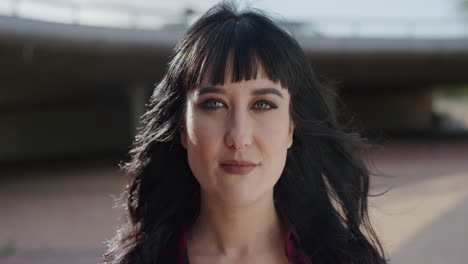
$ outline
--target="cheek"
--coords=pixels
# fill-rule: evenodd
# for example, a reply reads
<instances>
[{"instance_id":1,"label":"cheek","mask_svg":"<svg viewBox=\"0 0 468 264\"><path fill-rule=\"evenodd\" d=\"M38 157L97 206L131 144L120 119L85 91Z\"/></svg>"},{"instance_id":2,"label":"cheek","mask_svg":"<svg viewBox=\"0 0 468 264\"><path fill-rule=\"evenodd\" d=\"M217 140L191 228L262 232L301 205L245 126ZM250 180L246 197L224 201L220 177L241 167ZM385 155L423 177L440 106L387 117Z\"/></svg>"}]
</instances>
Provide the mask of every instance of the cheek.
<instances>
[{"instance_id":1,"label":"cheek","mask_svg":"<svg viewBox=\"0 0 468 264\"><path fill-rule=\"evenodd\" d=\"M283 113L267 119L257 129L258 140L257 140L259 149L261 152L265 163L264 170L265 175L272 175L272 180L277 181L282 174L285 164L290 141L290 122L289 113Z\"/></svg>"},{"instance_id":2,"label":"cheek","mask_svg":"<svg viewBox=\"0 0 468 264\"><path fill-rule=\"evenodd\" d=\"M211 170L214 169L217 162L219 148L222 143L222 129L219 124L219 122L213 122L212 118L203 115L195 114L188 114L186 119L187 131L187 150L189 165L196 179L204 186L204 182L208 180L208 176L212 174Z\"/></svg>"},{"instance_id":3,"label":"cheek","mask_svg":"<svg viewBox=\"0 0 468 264\"><path fill-rule=\"evenodd\" d=\"M257 128L257 132L258 138L261 143L262 147L268 149L272 149L272 151L285 151L289 147L290 137L290 122L289 113L281 113L281 114L269 117L264 120Z\"/></svg>"},{"instance_id":4,"label":"cheek","mask_svg":"<svg viewBox=\"0 0 468 264\"><path fill-rule=\"evenodd\" d=\"M213 119L203 115L197 114L193 114L188 116L187 123L187 139L188 143L192 148L199 149L205 149L217 144L213 144L222 136L222 127L220 126L220 122L216 122Z\"/></svg>"}]
</instances>

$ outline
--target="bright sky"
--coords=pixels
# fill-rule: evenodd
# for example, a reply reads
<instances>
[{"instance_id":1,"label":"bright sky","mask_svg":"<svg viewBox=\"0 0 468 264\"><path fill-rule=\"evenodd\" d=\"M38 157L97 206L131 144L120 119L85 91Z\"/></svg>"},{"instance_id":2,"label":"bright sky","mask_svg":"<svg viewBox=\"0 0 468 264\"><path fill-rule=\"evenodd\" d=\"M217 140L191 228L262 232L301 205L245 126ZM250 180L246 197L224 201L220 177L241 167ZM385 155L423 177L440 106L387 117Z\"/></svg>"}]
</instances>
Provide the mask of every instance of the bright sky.
<instances>
[{"instance_id":1,"label":"bright sky","mask_svg":"<svg viewBox=\"0 0 468 264\"><path fill-rule=\"evenodd\" d=\"M435 18L452 17L457 15L457 4L460 0L259 0L255 1L247 1L258 7L279 13L289 19L308 19L315 16L322 17L374 17L397 18ZM179 1L192 4L203 9L207 8L218 1L206 0L199 0L197 1Z\"/></svg>"},{"instance_id":2,"label":"bright sky","mask_svg":"<svg viewBox=\"0 0 468 264\"><path fill-rule=\"evenodd\" d=\"M461 31L459 24L457 29L448 27L454 27L454 23L460 24L461 13L459 6L460 0L240 0L241 4L260 8L277 17L292 21L332 21L322 27L325 31L342 33L356 30L349 27L351 21L361 22L359 34L366 34L374 32L386 32L391 35L416 31L410 27L418 26L418 31L425 30L431 34ZM70 20L72 13L66 4L74 3L81 6L81 10L94 9L101 7L117 9L121 12L120 16L113 14L103 15L102 11L83 11L80 15L80 20L85 24L102 24L102 20L118 26L120 22L129 25L128 10L138 9L160 14L165 17L178 17L186 7L190 7L199 12L204 12L219 0L111 0L21 0L18 10L21 16L60 21ZM11 4L15 0L0 0L0 14L12 11ZM140 23L155 24L163 22L154 17L152 18L139 17ZM369 27L374 27L374 29L361 29L362 25ZM127 16L126 20L121 18L123 13ZM335 21L346 20L339 25ZM463 31L467 32L465 23ZM40 7L48 5L47 8Z\"/></svg>"}]
</instances>

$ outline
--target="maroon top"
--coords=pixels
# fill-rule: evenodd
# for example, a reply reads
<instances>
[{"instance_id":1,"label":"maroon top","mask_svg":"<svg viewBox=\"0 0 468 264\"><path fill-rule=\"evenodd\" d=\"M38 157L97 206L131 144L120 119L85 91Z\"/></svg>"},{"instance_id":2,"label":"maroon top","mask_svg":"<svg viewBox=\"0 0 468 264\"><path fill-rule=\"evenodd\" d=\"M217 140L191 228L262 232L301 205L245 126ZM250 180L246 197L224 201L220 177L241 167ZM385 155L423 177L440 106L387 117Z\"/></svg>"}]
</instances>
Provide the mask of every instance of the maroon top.
<instances>
[{"instance_id":1,"label":"maroon top","mask_svg":"<svg viewBox=\"0 0 468 264\"><path fill-rule=\"evenodd\" d=\"M292 224L286 216L282 213L282 219L285 226L287 230L285 238L285 253L289 261L296 264L310 264L312 263L309 258L305 251L301 249L298 236ZM171 260L167 263L182 264L189 264L188 256L187 251L187 237L186 228L182 227L178 243L175 243L171 246L162 251L162 258L167 260Z\"/></svg>"}]
</instances>

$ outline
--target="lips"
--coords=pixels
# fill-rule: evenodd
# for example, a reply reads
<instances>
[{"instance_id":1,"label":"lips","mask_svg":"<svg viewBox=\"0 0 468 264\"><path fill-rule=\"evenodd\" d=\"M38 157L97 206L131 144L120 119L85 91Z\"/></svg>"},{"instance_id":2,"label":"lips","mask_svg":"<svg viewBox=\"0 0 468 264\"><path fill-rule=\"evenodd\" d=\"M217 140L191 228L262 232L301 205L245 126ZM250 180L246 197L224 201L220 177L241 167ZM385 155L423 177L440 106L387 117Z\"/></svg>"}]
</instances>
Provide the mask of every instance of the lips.
<instances>
[{"instance_id":1,"label":"lips","mask_svg":"<svg viewBox=\"0 0 468 264\"><path fill-rule=\"evenodd\" d=\"M248 174L259 165L248 161L234 160L227 160L229 161L224 161L220 163L221 167L226 173L231 174L245 175Z\"/></svg>"}]
</instances>

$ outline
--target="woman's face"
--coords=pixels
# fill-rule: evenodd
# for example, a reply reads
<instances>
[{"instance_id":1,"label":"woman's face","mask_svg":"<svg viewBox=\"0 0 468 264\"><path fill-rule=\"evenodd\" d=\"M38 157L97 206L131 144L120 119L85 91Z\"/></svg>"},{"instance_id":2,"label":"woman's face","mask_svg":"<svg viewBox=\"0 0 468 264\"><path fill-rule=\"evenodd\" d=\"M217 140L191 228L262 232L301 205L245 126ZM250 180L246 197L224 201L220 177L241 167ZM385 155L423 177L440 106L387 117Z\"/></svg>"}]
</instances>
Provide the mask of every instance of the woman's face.
<instances>
[{"instance_id":1,"label":"woman's face","mask_svg":"<svg viewBox=\"0 0 468 264\"><path fill-rule=\"evenodd\" d=\"M187 95L185 125L181 133L181 143L187 151L190 168L201 187L203 199L212 199L235 206L247 205L260 199L273 199L273 188L282 173L285 165L287 150L292 144L292 137L294 128L289 112L290 96L288 90L266 78L261 76L254 80L242 81L235 83L227 82L223 85L209 86L202 86L191 91Z\"/></svg>"}]
</instances>

